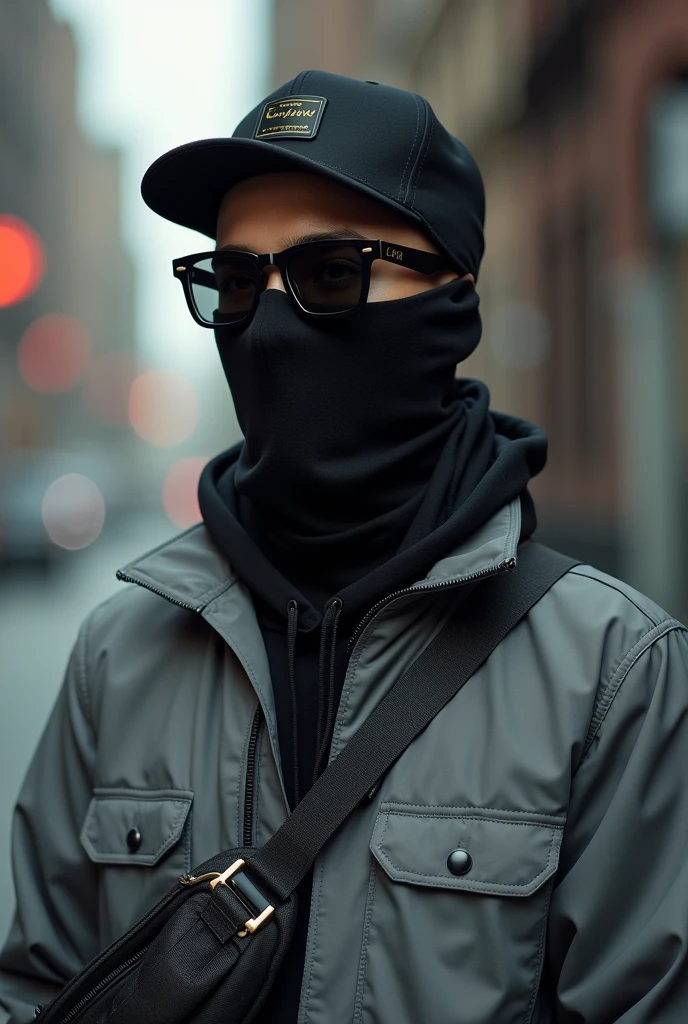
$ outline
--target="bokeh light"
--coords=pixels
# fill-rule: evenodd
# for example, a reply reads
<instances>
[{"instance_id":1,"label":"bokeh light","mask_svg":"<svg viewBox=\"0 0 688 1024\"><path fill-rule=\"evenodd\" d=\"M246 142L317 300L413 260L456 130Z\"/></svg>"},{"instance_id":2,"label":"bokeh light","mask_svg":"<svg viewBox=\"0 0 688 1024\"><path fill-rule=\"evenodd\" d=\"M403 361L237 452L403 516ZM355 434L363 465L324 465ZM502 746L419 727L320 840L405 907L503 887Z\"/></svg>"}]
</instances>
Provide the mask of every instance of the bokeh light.
<instances>
[{"instance_id":1,"label":"bokeh light","mask_svg":"<svg viewBox=\"0 0 688 1024\"><path fill-rule=\"evenodd\" d=\"M45 266L45 260L43 243L33 229L19 218L9 215L0 215L0 308L22 301L31 295L39 285L43 277Z\"/></svg>"},{"instance_id":2,"label":"bokeh light","mask_svg":"<svg viewBox=\"0 0 688 1024\"><path fill-rule=\"evenodd\" d=\"M129 352L122 350L107 353L90 363L84 383L84 398L87 408L98 419L110 427L129 427L129 395L135 375L135 365L133 356Z\"/></svg>"},{"instance_id":3,"label":"bokeh light","mask_svg":"<svg viewBox=\"0 0 688 1024\"><path fill-rule=\"evenodd\" d=\"M59 393L69 390L83 375L90 357L90 342L85 330L78 320L62 314L49 314L38 319L28 326L20 340L17 352L19 371L26 384L34 390L43 393Z\"/></svg>"},{"instance_id":4,"label":"bokeh light","mask_svg":"<svg viewBox=\"0 0 688 1024\"><path fill-rule=\"evenodd\" d=\"M60 547L72 551L84 548L94 542L101 532L105 521L105 505L103 497L97 485L89 478L80 474L65 474L54 481L47 490L41 506L43 523L51 540Z\"/></svg>"},{"instance_id":5,"label":"bokeh light","mask_svg":"<svg viewBox=\"0 0 688 1024\"><path fill-rule=\"evenodd\" d=\"M203 457L187 457L179 460L172 465L165 477L162 494L165 513L173 524L181 528L187 528L202 520L197 494L200 475L208 460Z\"/></svg>"},{"instance_id":6,"label":"bokeh light","mask_svg":"<svg viewBox=\"0 0 688 1024\"><path fill-rule=\"evenodd\" d=\"M129 419L134 430L148 443L163 447L170 447L181 443L193 433L198 421L198 404L195 390L187 379L175 371L155 369L147 371L137 377L131 387L129 399Z\"/></svg>"}]
</instances>

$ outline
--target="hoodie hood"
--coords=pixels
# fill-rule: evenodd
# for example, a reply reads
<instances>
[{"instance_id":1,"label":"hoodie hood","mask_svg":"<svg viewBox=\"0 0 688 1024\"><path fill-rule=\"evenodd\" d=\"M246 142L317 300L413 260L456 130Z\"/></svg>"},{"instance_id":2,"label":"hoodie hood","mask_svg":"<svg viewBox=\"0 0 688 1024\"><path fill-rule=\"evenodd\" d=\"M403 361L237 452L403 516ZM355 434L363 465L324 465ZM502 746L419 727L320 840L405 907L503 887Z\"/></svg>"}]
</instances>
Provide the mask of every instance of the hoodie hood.
<instances>
[{"instance_id":1,"label":"hoodie hood","mask_svg":"<svg viewBox=\"0 0 688 1024\"><path fill-rule=\"evenodd\" d=\"M285 623L290 600L298 603L298 631L307 633L321 626L325 605L337 597L348 620L362 616L374 605L396 591L425 578L436 563L469 538L500 509L516 498L522 499L522 540L530 536L537 527L534 506L527 489L528 482L546 465L547 437L541 429L521 419L489 411L489 392L482 382L458 379L457 388L467 409L467 420L458 450L453 446L442 452L425 490L423 500L399 550L392 550L381 564L357 577L354 565L344 575L328 574L329 564L315 574L310 551L300 567L297 556L278 566L270 555L269 528L237 491L235 481L244 441L216 457L204 468L199 485L199 502L203 519L213 538L251 591ZM453 492L453 506L446 509L446 494Z\"/></svg>"}]
</instances>

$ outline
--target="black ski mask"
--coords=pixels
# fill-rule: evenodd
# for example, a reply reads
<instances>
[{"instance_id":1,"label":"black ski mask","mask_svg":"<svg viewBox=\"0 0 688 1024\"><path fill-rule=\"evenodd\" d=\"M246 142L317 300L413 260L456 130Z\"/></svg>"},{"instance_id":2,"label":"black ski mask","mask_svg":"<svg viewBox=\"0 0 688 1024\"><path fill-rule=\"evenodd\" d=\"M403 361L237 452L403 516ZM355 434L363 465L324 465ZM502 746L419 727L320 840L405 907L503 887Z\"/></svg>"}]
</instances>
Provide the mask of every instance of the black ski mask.
<instances>
[{"instance_id":1,"label":"black ski mask","mask_svg":"<svg viewBox=\"0 0 688 1024\"><path fill-rule=\"evenodd\" d=\"M332 578L354 556L356 578L399 550L415 519L441 453L451 445L451 477L458 481L464 468L457 451L465 429L466 405L454 368L476 348L482 331L477 296L471 281L456 281L401 300L371 302L351 317L316 320L301 314L283 292L271 289L264 292L254 318L243 328L218 327L215 332L221 359L245 441L234 476L242 522L264 550L286 570L294 562L303 573L308 561ZM445 486L426 526L432 528L452 512L456 494Z\"/></svg>"}]
</instances>

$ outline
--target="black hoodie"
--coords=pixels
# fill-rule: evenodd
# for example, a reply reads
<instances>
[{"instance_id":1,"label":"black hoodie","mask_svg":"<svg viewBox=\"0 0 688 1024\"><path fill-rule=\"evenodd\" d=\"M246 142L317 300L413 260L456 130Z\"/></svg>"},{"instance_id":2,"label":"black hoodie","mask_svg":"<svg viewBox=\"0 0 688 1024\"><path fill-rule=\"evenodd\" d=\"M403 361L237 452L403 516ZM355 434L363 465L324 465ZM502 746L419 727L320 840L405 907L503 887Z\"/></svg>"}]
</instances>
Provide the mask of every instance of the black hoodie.
<instances>
[{"instance_id":1,"label":"black hoodie","mask_svg":"<svg viewBox=\"0 0 688 1024\"><path fill-rule=\"evenodd\" d=\"M547 439L539 428L516 418L488 411L489 393L480 382L463 380L456 385L466 407L466 421L455 444L438 461L402 548L395 539L373 568L328 558L325 571L311 552L283 551L274 543L269 526L249 500L236 492L235 473L244 442L213 459L204 469L199 486L199 501L203 519L212 537L251 591L267 654L274 695L279 745L286 793L292 809L327 763L331 735L347 663L347 648L374 608L398 591L425 577L435 563L463 542L503 506L520 495L523 513L522 540L531 535L536 525L534 508L527 490L528 480L542 469L546 460ZM294 939L259 1021L296 1022L305 954L312 874L299 886L299 912Z\"/></svg>"}]
</instances>

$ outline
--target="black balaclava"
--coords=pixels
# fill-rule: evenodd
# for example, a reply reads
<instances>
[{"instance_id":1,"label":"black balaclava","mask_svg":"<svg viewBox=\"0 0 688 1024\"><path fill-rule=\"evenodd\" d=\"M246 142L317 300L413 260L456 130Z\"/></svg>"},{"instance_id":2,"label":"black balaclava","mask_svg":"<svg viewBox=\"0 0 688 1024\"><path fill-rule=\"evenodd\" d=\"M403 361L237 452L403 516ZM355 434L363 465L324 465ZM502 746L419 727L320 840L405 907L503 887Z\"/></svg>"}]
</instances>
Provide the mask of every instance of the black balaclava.
<instances>
[{"instance_id":1,"label":"black balaclava","mask_svg":"<svg viewBox=\"0 0 688 1024\"><path fill-rule=\"evenodd\" d=\"M466 427L466 410L455 375L455 366L474 350L482 334L477 295L470 281L459 280L401 300L370 302L353 316L318 320L302 315L283 291L265 290L253 320L241 328L217 327L216 336L221 359L245 440L234 478L242 522L263 550L285 571L296 566L299 576L326 577L333 589L360 578L400 549L422 505L427 528L432 529L451 513L455 496L448 487L428 511L426 490L441 453L458 445Z\"/></svg>"}]
</instances>

